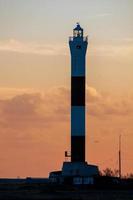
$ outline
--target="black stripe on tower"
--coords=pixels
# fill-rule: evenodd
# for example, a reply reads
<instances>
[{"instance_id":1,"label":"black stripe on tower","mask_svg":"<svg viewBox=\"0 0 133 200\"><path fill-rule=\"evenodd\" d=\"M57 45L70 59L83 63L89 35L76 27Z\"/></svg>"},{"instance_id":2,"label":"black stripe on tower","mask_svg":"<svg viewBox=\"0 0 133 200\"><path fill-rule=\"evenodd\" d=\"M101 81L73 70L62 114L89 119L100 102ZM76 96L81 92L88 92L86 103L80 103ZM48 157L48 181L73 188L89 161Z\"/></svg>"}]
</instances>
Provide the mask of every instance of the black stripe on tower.
<instances>
[{"instance_id":1,"label":"black stripe on tower","mask_svg":"<svg viewBox=\"0 0 133 200\"><path fill-rule=\"evenodd\" d=\"M83 136L72 136L71 139L71 151L72 153L71 158L71 162L85 162L85 137Z\"/></svg>"},{"instance_id":2,"label":"black stripe on tower","mask_svg":"<svg viewBox=\"0 0 133 200\"><path fill-rule=\"evenodd\" d=\"M71 105L74 106L85 106L85 76L72 76L71 81Z\"/></svg>"}]
</instances>

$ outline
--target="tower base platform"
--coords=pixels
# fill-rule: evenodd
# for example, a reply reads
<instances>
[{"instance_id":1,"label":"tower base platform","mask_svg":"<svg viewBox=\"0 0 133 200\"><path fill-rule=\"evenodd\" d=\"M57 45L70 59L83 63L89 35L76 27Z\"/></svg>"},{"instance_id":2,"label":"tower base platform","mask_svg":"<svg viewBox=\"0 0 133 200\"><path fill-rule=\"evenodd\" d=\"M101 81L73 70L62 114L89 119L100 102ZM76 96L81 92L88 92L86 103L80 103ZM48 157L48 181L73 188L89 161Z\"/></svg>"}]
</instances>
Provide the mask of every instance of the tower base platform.
<instances>
[{"instance_id":1,"label":"tower base platform","mask_svg":"<svg viewBox=\"0 0 133 200\"><path fill-rule=\"evenodd\" d=\"M91 165L86 162L64 162L61 171L55 171L50 173L49 178L50 182L60 183L68 183L76 185L90 184L94 184L94 177L99 176L99 171L98 166L94 165Z\"/></svg>"}]
</instances>

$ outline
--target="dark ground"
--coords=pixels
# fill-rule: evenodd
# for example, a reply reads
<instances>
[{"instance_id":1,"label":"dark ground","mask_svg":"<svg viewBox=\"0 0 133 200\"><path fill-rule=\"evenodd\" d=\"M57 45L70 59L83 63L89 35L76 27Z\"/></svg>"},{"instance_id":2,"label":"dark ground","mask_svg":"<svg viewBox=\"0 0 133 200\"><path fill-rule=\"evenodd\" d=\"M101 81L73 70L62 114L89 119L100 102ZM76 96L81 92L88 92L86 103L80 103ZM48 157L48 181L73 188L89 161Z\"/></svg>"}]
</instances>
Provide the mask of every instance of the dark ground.
<instances>
[{"instance_id":1,"label":"dark ground","mask_svg":"<svg viewBox=\"0 0 133 200\"><path fill-rule=\"evenodd\" d=\"M0 200L27 200L54 200L56 199L61 200L59 199L66 200L133 200L133 190L131 189L96 189L92 188L82 189L82 190L78 188L66 188L64 191L62 188L54 187L48 187L47 185L43 184L38 185L36 184L28 185L16 184L6 185L8 184L4 185L0 185Z\"/></svg>"},{"instance_id":2,"label":"dark ground","mask_svg":"<svg viewBox=\"0 0 133 200\"><path fill-rule=\"evenodd\" d=\"M70 191L64 192L48 193L36 191L30 191L27 190L23 191L10 191L6 192L2 191L0 194L0 199L3 200L26 200L24 199L31 200L43 200L41 199L48 200L54 200L56 199L61 200L59 199L66 200L88 200L133 200L133 191L117 191L109 190L111 191L97 190L92 190L79 192L81 191L75 192Z\"/></svg>"}]
</instances>

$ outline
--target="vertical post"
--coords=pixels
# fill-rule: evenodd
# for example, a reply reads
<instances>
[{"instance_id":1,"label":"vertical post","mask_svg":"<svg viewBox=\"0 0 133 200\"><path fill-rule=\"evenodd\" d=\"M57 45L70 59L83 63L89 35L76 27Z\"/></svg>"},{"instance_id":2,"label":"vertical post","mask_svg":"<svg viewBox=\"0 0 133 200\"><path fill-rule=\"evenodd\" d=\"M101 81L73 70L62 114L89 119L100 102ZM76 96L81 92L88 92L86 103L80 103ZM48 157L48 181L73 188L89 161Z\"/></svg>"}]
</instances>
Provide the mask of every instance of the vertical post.
<instances>
[{"instance_id":1,"label":"vertical post","mask_svg":"<svg viewBox=\"0 0 133 200\"><path fill-rule=\"evenodd\" d=\"M119 135L119 178L121 178L121 135Z\"/></svg>"}]
</instances>

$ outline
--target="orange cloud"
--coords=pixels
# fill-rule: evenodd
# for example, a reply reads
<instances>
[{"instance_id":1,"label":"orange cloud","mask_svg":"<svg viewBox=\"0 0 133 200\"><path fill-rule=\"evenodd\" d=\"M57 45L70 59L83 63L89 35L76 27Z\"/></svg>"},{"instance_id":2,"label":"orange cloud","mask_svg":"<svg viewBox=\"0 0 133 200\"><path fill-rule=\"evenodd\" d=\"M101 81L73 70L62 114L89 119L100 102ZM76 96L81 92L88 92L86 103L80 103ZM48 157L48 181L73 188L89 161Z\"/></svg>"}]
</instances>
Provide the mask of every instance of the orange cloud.
<instances>
[{"instance_id":1,"label":"orange cloud","mask_svg":"<svg viewBox=\"0 0 133 200\"><path fill-rule=\"evenodd\" d=\"M45 92L28 93L23 94L20 92L16 91L16 95L7 98L2 98L0 101L0 156L4 159L0 167L0 176L15 176L19 175L24 176L46 176L50 170L58 169L60 168L64 158L64 151L69 148L70 144L70 90L62 86L53 88ZM106 166L101 163L106 162L108 149L111 153L110 156L114 157L117 146L117 143L114 143L114 138L119 134L119 130L128 127L128 131L131 132L133 128L131 123L133 116L133 108L132 99L128 98L112 97L111 95L102 93L91 87L87 87L87 96L86 94L87 102L87 133L89 133L89 139L87 139L87 153L89 148L90 154L87 155L87 159L92 162L97 162L102 168ZM23 166L23 161L27 167L27 171ZM31 164L35 166L31 170ZM114 144L116 146L111 149ZM93 142L93 140L98 142L99 143ZM127 167L130 166L128 162ZM111 166L112 164L107 161Z\"/></svg>"},{"instance_id":2,"label":"orange cloud","mask_svg":"<svg viewBox=\"0 0 133 200\"><path fill-rule=\"evenodd\" d=\"M6 40L0 41L0 51L5 51L21 53L28 54L26 53L30 54L45 55L66 55L66 50L65 45L53 44L55 45L39 43L31 42L27 42L19 41L15 39L9 39L11 40Z\"/></svg>"},{"instance_id":3,"label":"orange cloud","mask_svg":"<svg viewBox=\"0 0 133 200\"><path fill-rule=\"evenodd\" d=\"M57 87L59 88L54 88L50 90L45 93L28 93L17 95L11 98L0 100L0 114L2 119L7 123L12 122L12 126L28 126L33 123L38 125L45 124L50 124L54 123L58 121L68 121L70 117L70 90L64 87ZM87 93L86 97L87 101L87 114L97 117L111 116L115 117L121 115L128 116L133 113L133 108L132 101L128 99L120 99L114 98L106 94L99 93L95 88L87 87Z\"/></svg>"},{"instance_id":4,"label":"orange cloud","mask_svg":"<svg viewBox=\"0 0 133 200\"><path fill-rule=\"evenodd\" d=\"M64 123L70 130L70 89L63 87L56 87L58 88L53 88L43 94L42 92L34 93L16 94L16 96L6 99L0 100L0 129L4 132L13 132L17 135L20 131L22 136L23 134L23 139L26 135L26 139L31 138L35 140L39 137L35 132L49 132L52 127L59 127ZM133 108L132 99L128 98L127 99L121 98L114 98L106 94L99 93L95 88L87 87L87 93L86 97L87 103L87 122L89 117L95 117L94 121L95 120L105 120L109 122L113 119L119 118L124 116L125 119L133 116ZM45 135L41 135L41 137L45 138Z\"/></svg>"}]
</instances>

